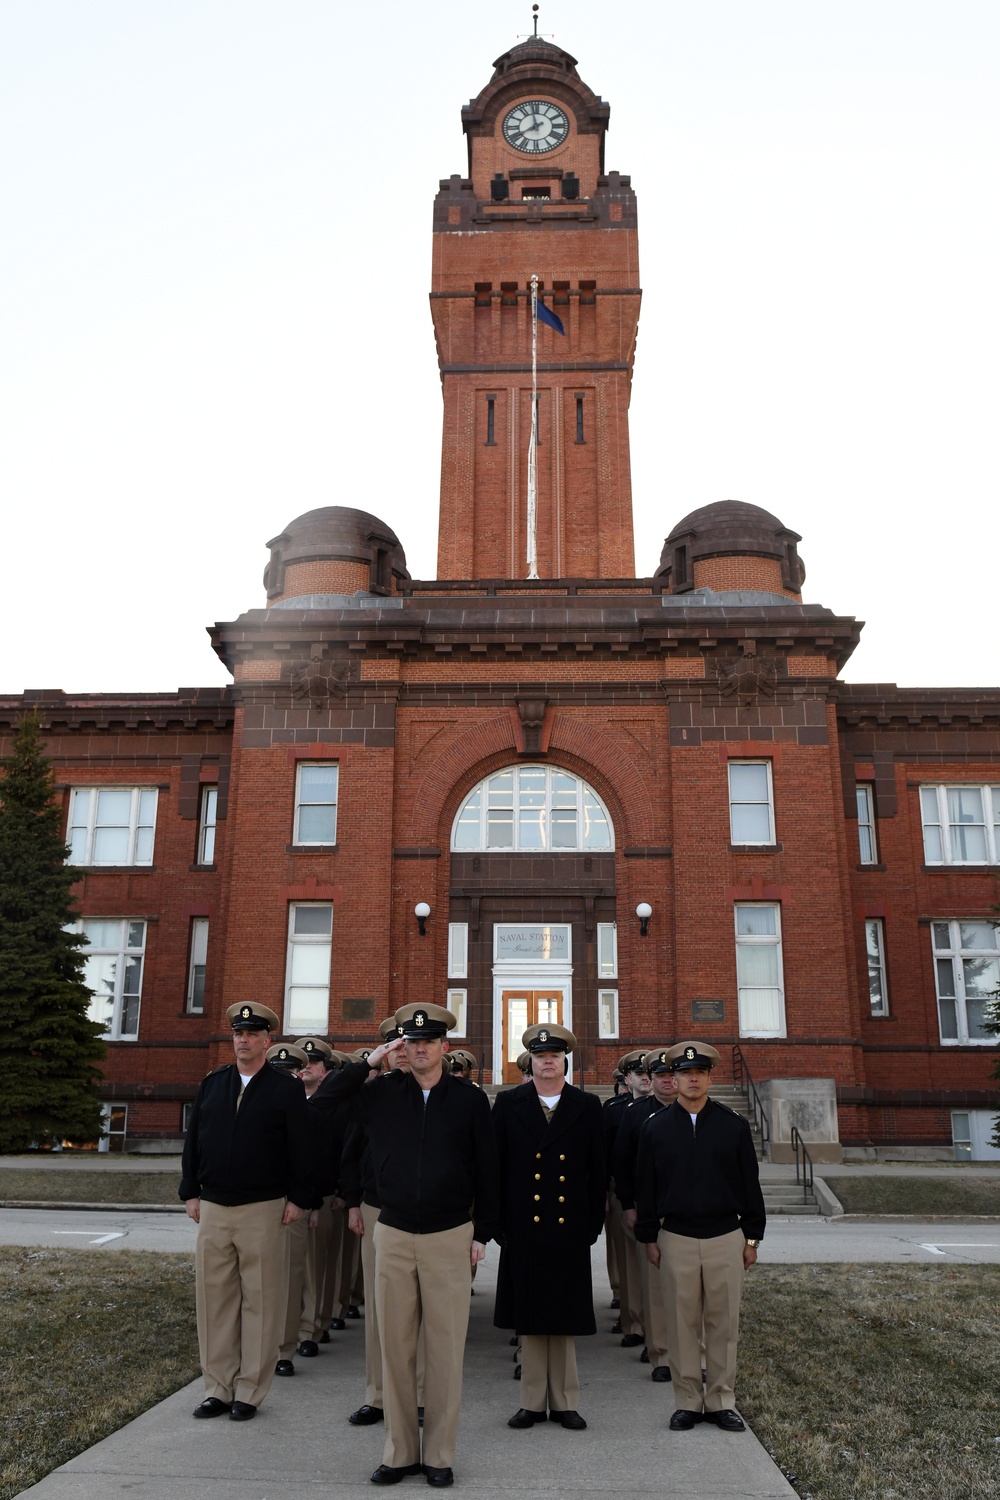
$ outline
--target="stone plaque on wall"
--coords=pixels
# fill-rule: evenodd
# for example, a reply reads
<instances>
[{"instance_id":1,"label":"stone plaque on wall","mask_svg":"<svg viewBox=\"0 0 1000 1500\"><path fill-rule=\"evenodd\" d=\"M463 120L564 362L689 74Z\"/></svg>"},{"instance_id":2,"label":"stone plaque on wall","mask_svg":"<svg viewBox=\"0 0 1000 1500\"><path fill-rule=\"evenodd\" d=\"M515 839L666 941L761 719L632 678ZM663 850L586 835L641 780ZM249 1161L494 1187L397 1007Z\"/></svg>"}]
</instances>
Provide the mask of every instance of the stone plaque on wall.
<instances>
[{"instance_id":1,"label":"stone plaque on wall","mask_svg":"<svg viewBox=\"0 0 1000 1500\"><path fill-rule=\"evenodd\" d=\"M725 1019L725 1002L721 999L693 999L692 1004L692 1021L696 1024L705 1024L722 1023Z\"/></svg>"},{"instance_id":2,"label":"stone plaque on wall","mask_svg":"<svg viewBox=\"0 0 1000 1500\"><path fill-rule=\"evenodd\" d=\"M345 998L342 1002L342 1010L345 1021L373 1021L375 1014L375 1003L374 998Z\"/></svg>"}]
</instances>

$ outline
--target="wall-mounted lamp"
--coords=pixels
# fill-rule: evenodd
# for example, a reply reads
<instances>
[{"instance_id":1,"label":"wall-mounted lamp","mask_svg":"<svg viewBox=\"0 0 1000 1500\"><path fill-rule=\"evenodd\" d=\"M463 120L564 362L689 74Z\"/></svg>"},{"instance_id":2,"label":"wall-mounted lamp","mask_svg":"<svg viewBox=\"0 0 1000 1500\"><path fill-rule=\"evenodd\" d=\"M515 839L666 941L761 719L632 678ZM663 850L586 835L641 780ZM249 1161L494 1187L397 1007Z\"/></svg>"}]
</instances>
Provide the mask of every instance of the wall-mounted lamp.
<instances>
[{"instance_id":1,"label":"wall-mounted lamp","mask_svg":"<svg viewBox=\"0 0 1000 1500\"><path fill-rule=\"evenodd\" d=\"M414 909L414 914L418 923L419 935L422 937L426 935L426 922L431 913L431 909L428 903L422 901L417 903Z\"/></svg>"},{"instance_id":2,"label":"wall-mounted lamp","mask_svg":"<svg viewBox=\"0 0 1000 1500\"><path fill-rule=\"evenodd\" d=\"M650 904L646 902L641 902L635 907L635 912L640 922L640 935L643 937L647 936L648 930L648 926L652 913L652 908Z\"/></svg>"}]
</instances>

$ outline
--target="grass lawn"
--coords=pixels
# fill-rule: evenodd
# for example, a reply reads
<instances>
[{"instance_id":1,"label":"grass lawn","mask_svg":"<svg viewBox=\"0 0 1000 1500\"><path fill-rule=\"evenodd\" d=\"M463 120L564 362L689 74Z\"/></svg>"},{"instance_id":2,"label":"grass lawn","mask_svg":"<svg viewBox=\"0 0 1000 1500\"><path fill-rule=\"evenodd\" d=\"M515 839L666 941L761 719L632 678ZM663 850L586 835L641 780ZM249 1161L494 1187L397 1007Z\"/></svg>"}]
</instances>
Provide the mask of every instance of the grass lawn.
<instances>
[{"instance_id":1,"label":"grass lawn","mask_svg":"<svg viewBox=\"0 0 1000 1500\"><path fill-rule=\"evenodd\" d=\"M1000 1215L1000 1178L978 1177L943 1171L940 1176L837 1176L822 1174L847 1213L937 1215Z\"/></svg>"},{"instance_id":2,"label":"grass lawn","mask_svg":"<svg viewBox=\"0 0 1000 1500\"><path fill-rule=\"evenodd\" d=\"M8 1500L199 1374L194 1304L194 1267L191 1255L0 1247L0 1500Z\"/></svg>"},{"instance_id":3,"label":"grass lawn","mask_svg":"<svg viewBox=\"0 0 1000 1500\"><path fill-rule=\"evenodd\" d=\"M0 1168L0 1201L30 1201L140 1204L180 1204L178 1189L180 1179L178 1170L167 1172L144 1171L138 1172L41 1168Z\"/></svg>"},{"instance_id":4,"label":"grass lawn","mask_svg":"<svg viewBox=\"0 0 1000 1500\"><path fill-rule=\"evenodd\" d=\"M1000 1492L1000 1266L763 1266L747 1276L741 1325L738 1401L753 1430L803 1495L825 1500L994 1500Z\"/></svg>"}]
</instances>

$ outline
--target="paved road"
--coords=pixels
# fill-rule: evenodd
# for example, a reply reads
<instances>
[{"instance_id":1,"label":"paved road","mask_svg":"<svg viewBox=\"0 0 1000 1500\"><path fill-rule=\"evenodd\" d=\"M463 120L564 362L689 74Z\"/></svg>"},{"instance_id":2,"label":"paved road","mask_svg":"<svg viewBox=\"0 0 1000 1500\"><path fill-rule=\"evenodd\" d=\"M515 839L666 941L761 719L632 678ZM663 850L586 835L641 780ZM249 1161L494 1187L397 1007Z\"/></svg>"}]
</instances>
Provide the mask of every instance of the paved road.
<instances>
[{"instance_id":1,"label":"paved road","mask_svg":"<svg viewBox=\"0 0 1000 1500\"><path fill-rule=\"evenodd\" d=\"M798 1218L786 1221L772 1218L762 1250L761 1262L784 1263L859 1262L929 1263L948 1259L974 1263L1000 1263L1000 1222L920 1223L893 1221L868 1222ZM196 1229L186 1215L114 1211L0 1209L0 1243L84 1248L193 1251ZM603 1240L594 1249L594 1267L603 1264Z\"/></svg>"}]
</instances>

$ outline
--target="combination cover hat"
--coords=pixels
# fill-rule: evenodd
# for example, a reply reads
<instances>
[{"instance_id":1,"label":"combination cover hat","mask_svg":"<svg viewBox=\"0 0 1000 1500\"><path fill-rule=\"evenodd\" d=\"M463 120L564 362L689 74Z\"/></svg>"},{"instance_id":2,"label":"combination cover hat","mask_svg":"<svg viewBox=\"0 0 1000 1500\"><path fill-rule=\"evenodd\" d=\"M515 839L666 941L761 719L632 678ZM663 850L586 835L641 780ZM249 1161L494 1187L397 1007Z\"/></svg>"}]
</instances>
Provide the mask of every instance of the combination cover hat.
<instances>
[{"instance_id":1,"label":"combination cover hat","mask_svg":"<svg viewBox=\"0 0 1000 1500\"><path fill-rule=\"evenodd\" d=\"M401 1029L401 1034L408 1040L417 1040L425 1038L437 1039L445 1037L448 1031L457 1027L457 1017L442 1006L418 1003L401 1006L395 1014L394 1020Z\"/></svg>"},{"instance_id":2,"label":"combination cover hat","mask_svg":"<svg viewBox=\"0 0 1000 1500\"><path fill-rule=\"evenodd\" d=\"M647 1072L651 1074L669 1071L673 1070L671 1054L672 1049L665 1048L655 1049L645 1054L644 1063Z\"/></svg>"},{"instance_id":3,"label":"combination cover hat","mask_svg":"<svg viewBox=\"0 0 1000 1500\"><path fill-rule=\"evenodd\" d=\"M300 1045L288 1043L276 1043L267 1049L265 1056L266 1061L278 1067L296 1071L307 1064L309 1059L304 1048Z\"/></svg>"},{"instance_id":4,"label":"combination cover hat","mask_svg":"<svg viewBox=\"0 0 1000 1500\"><path fill-rule=\"evenodd\" d=\"M687 1041L678 1044L669 1050L668 1054L673 1071L684 1071L694 1069L712 1069L720 1060L720 1053L709 1044L697 1041Z\"/></svg>"},{"instance_id":5,"label":"combination cover hat","mask_svg":"<svg viewBox=\"0 0 1000 1500\"><path fill-rule=\"evenodd\" d=\"M276 1031L280 1029L280 1020L273 1010L257 1002L241 1002L228 1007L226 1012L227 1018L233 1030L259 1030Z\"/></svg>"},{"instance_id":6,"label":"combination cover hat","mask_svg":"<svg viewBox=\"0 0 1000 1500\"><path fill-rule=\"evenodd\" d=\"M618 1064L622 1077L632 1071L645 1071L645 1051L640 1048L631 1051L622 1056Z\"/></svg>"},{"instance_id":7,"label":"combination cover hat","mask_svg":"<svg viewBox=\"0 0 1000 1500\"><path fill-rule=\"evenodd\" d=\"M540 1023L527 1028L522 1036L522 1044L531 1054L549 1051L571 1053L576 1045L576 1037L568 1028L552 1023Z\"/></svg>"},{"instance_id":8,"label":"combination cover hat","mask_svg":"<svg viewBox=\"0 0 1000 1500\"><path fill-rule=\"evenodd\" d=\"M396 1020L394 1015L381 1022L378 1031L381 1042L387 1042L399 1037L402 1035L402 1031Z\"/></svg>"},{"instance_id":9,"label":"combination cover hat","mask_svg":"<svg viewBox=\"0 0 1000 1500\"><path fill-rule=\"evenodd\" d=\"M327 1065L333 1060L333 1048L324 1039L316 1037L299 1038L298 1046L307 1054L307 1063L323 1061Z\"/></svg>"}]
</instances>

